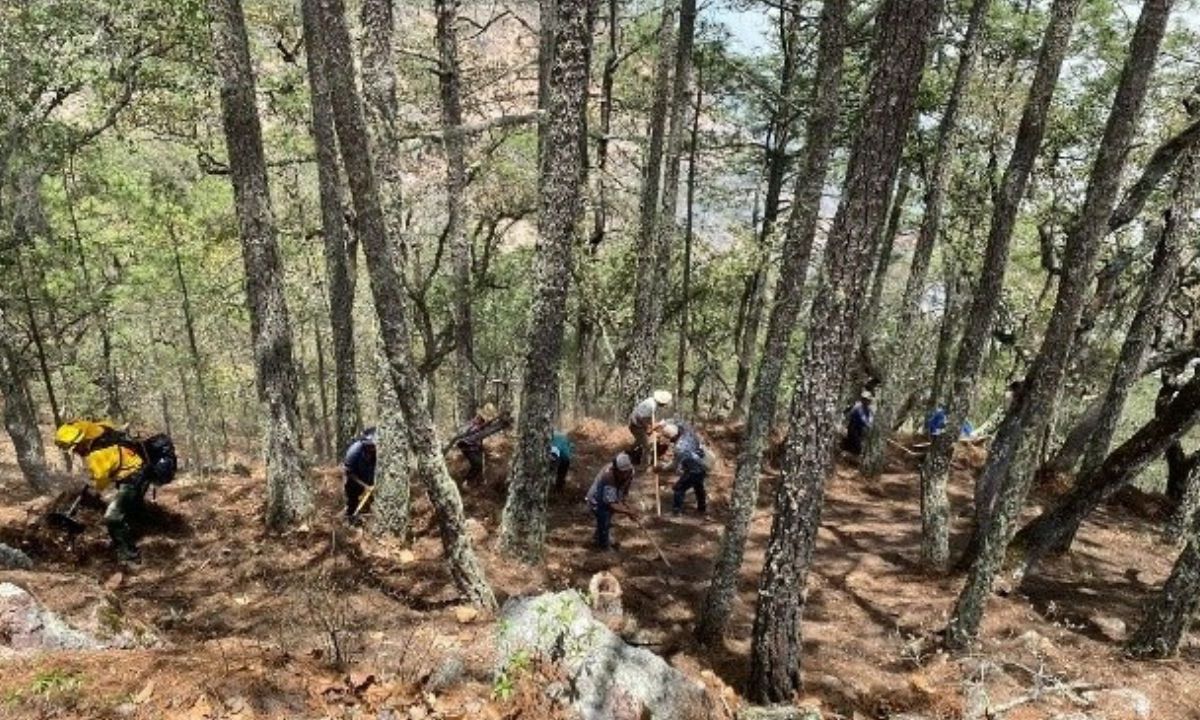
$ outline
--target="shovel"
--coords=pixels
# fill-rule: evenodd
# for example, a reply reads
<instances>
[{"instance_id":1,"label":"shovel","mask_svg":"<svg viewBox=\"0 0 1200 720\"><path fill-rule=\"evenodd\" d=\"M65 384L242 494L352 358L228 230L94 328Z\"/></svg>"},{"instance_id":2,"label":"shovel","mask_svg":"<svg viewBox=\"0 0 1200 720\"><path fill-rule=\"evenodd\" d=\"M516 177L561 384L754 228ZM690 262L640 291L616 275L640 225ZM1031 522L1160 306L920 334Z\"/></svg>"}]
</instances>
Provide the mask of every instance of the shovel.
<instances>
[{"instance_id":1,"label":"shovel","mask_svg":"<svg viewBox=\"0 0 1200 720\"><path fill-rule=\"evenodd\" d=\"M86 488L78 494L70 506L65 512L61 511L55 511L48 514L47 520L50 525L59 529L71 535L81 534L85 528L84 524L74 518L74 516L81 501L87 491Z\"/></svg>"}]
</instances>

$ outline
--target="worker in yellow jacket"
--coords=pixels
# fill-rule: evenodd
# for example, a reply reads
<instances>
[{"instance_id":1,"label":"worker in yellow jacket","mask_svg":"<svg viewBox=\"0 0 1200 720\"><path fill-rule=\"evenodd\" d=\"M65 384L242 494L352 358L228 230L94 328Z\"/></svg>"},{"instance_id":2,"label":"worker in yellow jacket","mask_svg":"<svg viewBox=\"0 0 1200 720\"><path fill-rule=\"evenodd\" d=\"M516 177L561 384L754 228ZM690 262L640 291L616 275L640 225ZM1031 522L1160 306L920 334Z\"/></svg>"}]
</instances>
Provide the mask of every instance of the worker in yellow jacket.
<instances>
[{"instance_id":1,"label":"worker in yellow jacket","mask_svg":"<svg viewBox=\"0 0 1200 720\"><path fill-rule=\"evenodd\" d=\"M102 421L77 420L60 426L54 435L57 447L74 452L83 459L95 489L100 493L115 483L116 493L108 505L105 514L105 523L119 560L135 562L141 558L132 538L132 532L128 521L129 515L140 507L149 484L142 457L133 449L114 440L119 432L109 423Z\"/></svg>"}]
</instances>

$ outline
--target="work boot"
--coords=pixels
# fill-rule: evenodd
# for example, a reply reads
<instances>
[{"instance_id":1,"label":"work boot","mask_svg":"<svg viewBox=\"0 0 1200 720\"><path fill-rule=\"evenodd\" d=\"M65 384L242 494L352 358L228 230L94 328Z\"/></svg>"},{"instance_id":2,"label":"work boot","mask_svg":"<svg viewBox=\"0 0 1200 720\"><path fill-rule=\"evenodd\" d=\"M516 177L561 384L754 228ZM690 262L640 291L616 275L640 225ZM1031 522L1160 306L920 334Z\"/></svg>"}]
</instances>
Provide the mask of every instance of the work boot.
<instances>
[{"instance_id":1,"label":"work boot","mask_svg":"<svg viewBox=\"0 0 1200 720\"><path fill-rule=\"evenodd\" d=\"M128 527L122 527L115 524L109 526L109 532L112 544L116 552L117 558L119 562L137 563L141 559L140 554L130 535L130 531Z\"/></svg>"}]
</instances>

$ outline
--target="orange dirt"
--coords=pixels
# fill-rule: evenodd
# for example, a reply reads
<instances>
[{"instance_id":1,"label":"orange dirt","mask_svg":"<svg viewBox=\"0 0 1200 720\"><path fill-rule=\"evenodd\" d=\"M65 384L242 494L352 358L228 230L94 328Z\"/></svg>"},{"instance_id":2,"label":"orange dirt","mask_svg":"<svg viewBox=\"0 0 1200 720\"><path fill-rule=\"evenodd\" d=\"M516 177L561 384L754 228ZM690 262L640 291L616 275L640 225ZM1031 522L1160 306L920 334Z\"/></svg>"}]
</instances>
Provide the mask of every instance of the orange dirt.
<instances>
[{"instance_id":1,"label":"orange dirt","mask_svg":"<svg viewBox=\"0 0 1200 720\"><path fill-rule=\"evenodd\" d=\"M0 660L0 717L113 718L239 718L376 717L388 707L409 718L554 718L557 712L537 692L544 680L532 668L505 697L493 697L491 626L484 617L465 623L455 616L461 603L445 572L431 512L418 487L410 558L394 540L373 537L340 522L341 488L336 469L317 472L320 514L309 526L277 537L261 529L262 477L183 478L161 491L141 546L145 560L138 569L117 574L97 511L84 511L89 530L71 543L35 521L46 503L29 499L12 464L0 462L0 540L25 549L35 560L34 571L2 573L75 624L157 635L159 648L64 653ZM929 651L931 635L943 626L962 578L931 578L918 569L918 492L911 458L897 450L879 481L864 481L851 466L840 466L829 487L804 624L806 704L819 706L829 717L882 717L903 711L954 719L984 690L993 707L1010 703L1009 720L1046 718L1080 709L1061 683L1139 690L1149 698L1154 718L1200 718L1200 656L1195 638L1181 659L1157 664L1125 661L1119 644L1104 637L1093 617L1116 618L1136 627L1144 605L1170 570L1175 551L1157 543L1154 525L1123 510L1108 507L1086 525L1071 556L1049 562L1021 588L991 601L980 649L965 659ZM552 496L547 562L535 570L517 566L493 548L502 505L506 439L490 440L486 484L465 488L464 502L480 552L501 601L516 594L585 587L594 573L607 569L621 581L625 611L639 626L636 639L710 687L734 710L745 680L756 583L769 530L774 471L767 473L728 639L717 649L696 648L690 633L725 516L740 427L704 426L721 459L709 482L710 516L653 517L653 478L637 480L634 495L650 513L645 526L670 559L671 569L659 559L647 537L622 517L614 530L621 552L600 555L588 549L593 523L581 500L594 472L630 439L625 429L586 419L570 434L578 451L566 493ZM953 489L958 534L965 530L972 477L983 457L973 450L957 458ZM340 670L332 667L331 632L348 661ZM436 674L448 674L449 686L430 690L425 682ZM669 478L663 476L662 502L669 509ZM1043 687L1028 703L1012 703Z\"/></svg>"}]
</instances>

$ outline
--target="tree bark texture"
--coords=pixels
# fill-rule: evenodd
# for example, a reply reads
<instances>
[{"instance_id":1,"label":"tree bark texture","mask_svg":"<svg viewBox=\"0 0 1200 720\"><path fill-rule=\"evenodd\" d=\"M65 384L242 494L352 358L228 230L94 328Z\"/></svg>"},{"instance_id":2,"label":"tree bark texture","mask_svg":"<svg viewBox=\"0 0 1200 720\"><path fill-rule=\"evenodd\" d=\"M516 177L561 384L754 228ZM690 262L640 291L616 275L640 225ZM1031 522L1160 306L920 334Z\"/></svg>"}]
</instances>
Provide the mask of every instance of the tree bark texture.
<instances>
[{"instance_id":1,"label":"tree bark texture","mask_svg":"<svg viewBox=\"0 0 1200 720\"><path fill-rule=\"evenodd\" d=\"M693 259L695 198L697 182L697 175L699 128L703 103L703 84L700 70L697 74L695 103L690 136L686 197L683 264L681 287L682 302L679 321L677 351L676 380L676 398L685 398L685 381L687 365L688 333L690 318L690 295L692 284L692 265Z\"/></svg>"},{"instance_id":2,"label":"tree bark texture","mask_svg":"<svg viewBox=\"0 0 1200 720\"><path fill-rule=\"evenodd\" d=\"M896 321L888 334L891 339L883 350L880 383L876 386L875 419L869 431L864 449L862 472L869 477L876 477L883 471L887 436L890 432L896 412L896 402L911 390L915 346L908 331L917 315L921 298L925 291L930 264L940 231L945 192L960 110L971 76L979 38L985 27L990 0L973 0L970 10L950 93L939 124L928 177L925 184L924 211ZM917 408L923 413L933 408Z\"/></svg>"},{"instance_id":3,"label":"tree bark texture","mask_svg":"<svg viewBox=\"0 0 1200 720\"><path fill-rule=\"evenodd\" d=\"M1017 213L1044 136L1055 88L1067 50L1079 0L1055 0L1052 6L1011 156L993 200L993 209L980 277L965 323L951 377L951 388L946 404L947 428L958 428L969 415L974 391L998 308L995 299L1001 295ZM943 570L949 562L949 503L947 483L957 432L944 432L935 439L921 467L922 501L922 556L925 566Z\"/></svg>"},{"instance_id":4,"label":"tree bark texture","mask_svg":"<svg viewBox=\"0 0 1200 720\"><path fill-rule=\"evenodd\" d=\"M318 37L320 30L318 19L311 13L302 13L305 35L307 39L306 58L310 89L312 132L316 153L326 281L329 289L329 318L332 335L334 360L336 441L338 452L345 452L362 426L358 397L353 309L355 289L348 256L351 246L343 201L337 142L321 43Z\"/></svg>"},{"instance_id":5,"label":"tree bark texture","mask_svg":"<svg viewBox=\"0 0 1200 720\"><path fill-rule=\"evenodd\" d=\"M587 0L559 0L556 17L555 58L550 78L548 115L546 123L544 177L541 183L538 229L540 237L534 274L538 281L529 319L525 366L515 451L500 532L501 547L521 560L532 563L542 559L547 528L546 505L551 471L548 447L556 416L563 334L573 252L582 215L582 188L586 186L586 159L582 140L586 135L586 114L592 18Z\"/></svg>"},{"instance_id":6,"label":"tree bark texture","mask_svg":"<svg viewBox=\"0 0 1200 720\"><path fill-rule=\"evenodd\" d=\"M783 246L783 259L766 333L765 345L753 386L745 435L738 457L730 511L696 631L701 642L714 643L724 632L736 590L751 520L758 498L760 467L765 445L776 416L780 381L802 303L824 187L840 109L839 96L846 39L847 0L825 0L821 14L815 81L809 99L810 115L807 122L803 165L797 178Z\"/></svg>"},{"instance_id":7,"label":"tree bark texture","mask_svg":"<svg viewBox=\"0 0 1200 720\"><path fill-rule=\"evenodd\" d=\"M1051 406L1060 389L1087 294L1097 255L1118 195L1121 174L1135 132L1173 0L1145 0L1140 13L1106 126L1089 178L1084 203L1067 238L1055 304L1040 349L1026 377L1021 397L1010 412L1013 422L1004 422L993 442L981 479L985 507L994 508L979 531L979 553L972 565L945 636L950 647L964 648L977 634L985 606L1031 482L1041 436L1050 421Z\"/></svg>"},{"instance_id":8,"label":"tree bark texture","mask_svg":"<svg viewBox=\"0 0 1200 720\"><path fill-rule=\"evenodd\" d=\"M670 256L669 234L658 231L662 220L660 202L668 117L672 95L671 78L675 60L676 24L680 0L664 0L658 34L659 45L653 84L653 91L640 195L634 290L634 314L623 376L623 397L628 398L643 398L651 392L658 356L658 338Z\"/></svg>"},{"instance_id":9,"label":"tree bark texture","mask_svg":"<svg viewBox=\"0 0 1200 720\"><path fill-rule=\"evenodd\" d=\"M378 357L380 414L378 428L375 486L370 520L372 532L394 536L404 541L408 539L411 531L410 506L410 477L413 467L401 405L396 396L386 357Z\"/></svg>"},{"instance_id":10,"label":"tree bark texture","mask_svg":"<svg viewBox=\"0 0 1200 720\"><path fill-rule=\"evenodd\" d=\"M375 170L362 103L356 90L351 43L342 0L302 0L306 12L319 12L336 130L357 217L359 237L367 257L370 284L378 318L383 349L390 371L390 378L405 424L416 473L421 479L436 514L451 576L459 590L475 605L494 609L496 601L466 532L461 497L448 472L426 400L426 387L413 359L411 343L411 318L400 269L384 216L382 193Z\"/></svg>"},{"instance_id":11,"label":"tree bark texture","mask_svg":"<svg viewBox=\"0 0 1200 720\"><path fill-rule=\"evenodd\" d=\"M1108 387L1097 427L1091 436L1084 454L1080 474L1085 477L1093 474L1104 460L1130 391L1141 374L1146 354L1153 340L1166 300L1174 285L1179 269L1182 250L1193 229L1191 218L1196 206L1196 194L1200 187L1200 150L1191 147L1180 160L1171 206L1166 212L1149 271L1143 281L1138 308L1130 324Z\"/></svg>"},{"instance_id":12,"label":"tree bark texture","mask_svg":"<svg viewBox=\"0 0 1200 720\"><path fill-rule=\"evenodd\" d=\"M221 103L228 158L235 199L235 208L240 230L259 399L265 411L267 424L264 438L267 484L266 523L275 530L307 518L314 509L313 491L306 474L299 441L299 419L297 409L297 380L290 321L283 285L283 272L270 200L261 126L255 101L255 82L249 51L245 22L240 0L208 0L216 62L221 81Z\"/></svg>"},{"instance_id":13,"label":"tree bark texture","mask_svg":"<svg viewBox=\"0 0 1200 720\"><path fill-rule=\"evenodd\" d=\"M903 145L913 120L916 92L920 82L929 40L941 14L940 0L885 0L876 23L877 31L872 50L872 70L861 122L850 156L842 198L826 246L823 278L815 297L810 326L822 329L808 334L802 356L803 370L791 403L790 429L756 608L748 696L757 703L789 702L800 687L801 621L805 583L820 521L825 479L833 465L833 442L839 431L839 406L853 352L857 345L870 275L878 250L877 241L886 220L888 191L895 181Z\"/></svg>"},{"instance_id":14,"label":"tree bark texture","mask_svg":"<svg viewBox=\"0 0 1200 720\"><path fill-rule=\"evenodd\" d=\"M446 190L446 240L450 247L453 270L453 310L455 341L455 359L454 370L457 419L464 422L474 414L477 405L473 345L471 244L465 228L467 175L464 136L450 131L462 125L461 80L457 34L458 0L435 0L436 32L440 66L438 71L442 122L445 133L443 144L447 163Z\"/></svg>"},{"instance_id":15,"label":"tree bark texture","mask_svg":"<svg viewBox=\"0 0 1200 720\"><path fill-rule=\"evenodd\" d=\"M4 402L3 421L8 435L13 444L18 465L26 481L35 492L41 494L51 491L46 465L45 453L34 404L28 386L28 369L22 364L22 360L11 346L8 338L0 338L0 398Z\"/></svg>"},{"instance_id":16,"label":"tree bark texture","mask_svg":"<svg viewBox=\"0 0 1200 720\"><path fill-rule=\"evenodd\" d=\"M1170 657L1177 653L1183 637L1188 631L1200 607L1200 527L1193 523L1188 540L1160 594L1150 607L1141 624L1133 634L1126 649L1131 656L1149 659Z\"/></svg>"},{"instance_id":17,"label":"tree bark texture","mask_svg":"<svg viewBox=\"0 0 1200 720\"><path fill-rule=\"evenodd\" d=\"M393 47L395 31L394 0L363 0L361 8L362 34L360 51L363 100L374 170L376 174L391 255L401 267L406 267L407 244L404 240L402 189L403 172L397 120L398 108L396 93L395 61Z\"/></svg>"},{"instance_id":18,"label":"tree bark texture","mask_svg":"<svg viewBox=\"0 0 1200 720\"><path fill-rule=\"evenodd\" d=\"M1183 475L1181 496L1173 508L1165 530L1165 537L1168 542L1176 544L1186 540L1188 530L1196 521L1200 512L1200 451L1196 451L1189 457L1185 457L1181 470Z\"/></svg>"}]
</instances>

